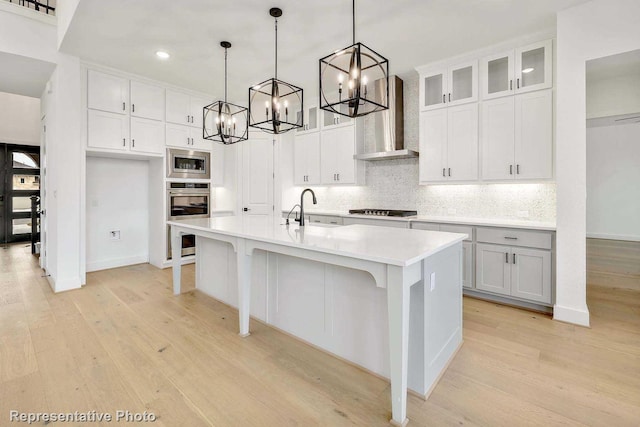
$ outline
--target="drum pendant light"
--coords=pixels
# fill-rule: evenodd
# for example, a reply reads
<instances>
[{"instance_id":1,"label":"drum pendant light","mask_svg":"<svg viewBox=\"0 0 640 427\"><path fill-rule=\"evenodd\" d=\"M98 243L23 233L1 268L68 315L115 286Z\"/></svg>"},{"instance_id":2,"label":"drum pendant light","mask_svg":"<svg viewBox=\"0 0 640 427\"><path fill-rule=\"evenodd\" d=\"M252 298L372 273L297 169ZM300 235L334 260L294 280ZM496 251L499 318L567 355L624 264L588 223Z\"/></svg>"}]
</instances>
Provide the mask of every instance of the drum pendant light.
<instances>
[{"instance_id":1,"label":"drum pendant light","mask_svg":"<svg viewBox=\"0 0 640 427\"><path fill-rule=\"evenodd\" d=\"M303 89L278 79L277 72L277 48L278 44L277 33L278 18L282 15L282 10L278 8L271 8L269 13L275 20L275 77L253 86L249 90L249 126L260 129L269 133L280 134L303 126Z\"/></svg>"},{"instance_id":2,"label":"drum pendant light","mask_svg":"<svg viewBox=\"0 0 640 427\"><path fill-rule=\"evenodd\" d=\"M224 48L225 68L225 79L224 84L225 90L224 101L217 101L203 108L203 138L209 140L221 143L227 145L233 144L248 139L248 117L247 108L227 102L227 51L232 45L227 41L223 41L219 44Z\"/></svg>"},{"instance_id":3,"label":"drum pendant light","mask_svg":"<svg viewBox=\"0 0 640 427\"><path fill-rule=\"evenodd\" d=\"M388 99L389 75L388 60L363 44L355 41L355 0L352 0L352 16L353 44L324 57L319 60L319 80L320 108L324 110L353 118L388 109Z\"/></svg>"}]
</instances>

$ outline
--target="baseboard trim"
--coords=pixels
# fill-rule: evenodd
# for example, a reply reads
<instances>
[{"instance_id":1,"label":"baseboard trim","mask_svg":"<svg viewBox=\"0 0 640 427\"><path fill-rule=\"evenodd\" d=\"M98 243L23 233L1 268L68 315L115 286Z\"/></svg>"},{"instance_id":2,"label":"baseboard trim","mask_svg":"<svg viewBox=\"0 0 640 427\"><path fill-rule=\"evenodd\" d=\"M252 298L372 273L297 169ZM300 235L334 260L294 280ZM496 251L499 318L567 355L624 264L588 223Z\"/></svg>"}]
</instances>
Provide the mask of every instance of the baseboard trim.
<instances>
[{"instance_id":1,"label":"baseboard trim","mask_svg":"<svg viewBox=\"0 0 640 427\"><path fill-rule=\"evenodd\" d=\"M141 256L137 256L122 258L113 259L101 261L88 262L86 266L86 271L89 272L97 271L126 266L138 264L145 263L149 262L149 255L143 255Z\"/></svg>"},{"instance_id":2,"label":"baseboard trim","mask_svg":"<svg viewBox=\"0 0 640 427\"><path fill-rule=\"evenodd\" d=\"M557 304L554 307L554 314L553 319L559 321L575 324L581 326L590 327L590 317L589 313L588 308L581 310L573 308L561 306Z\"/></svg>"},{"instance_id":3,"label":"baseboard trim","mask_svg":"<svg viewBox=\"0 0 640 427\"><path fill-rule=\"evenodd\" d=\"M640 235L621 235L617 234L597 233L589 233L589 232L585 234L587 238L601 239L614 240L629 241L640 242Z\"/></svg>"}]
</instances>

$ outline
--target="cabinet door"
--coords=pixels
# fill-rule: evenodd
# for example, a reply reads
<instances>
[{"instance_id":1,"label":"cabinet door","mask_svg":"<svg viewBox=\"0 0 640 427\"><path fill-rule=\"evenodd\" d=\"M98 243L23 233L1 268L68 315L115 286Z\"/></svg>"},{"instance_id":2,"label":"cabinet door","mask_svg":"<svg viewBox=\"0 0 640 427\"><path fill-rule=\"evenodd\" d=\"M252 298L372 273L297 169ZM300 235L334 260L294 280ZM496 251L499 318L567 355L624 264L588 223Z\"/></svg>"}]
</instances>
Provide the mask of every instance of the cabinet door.
<instances>
[{"instance_id":1,"label":"cabinet door","mask_svg":"<svg viewBox=\"0 0 640 427\"><path fill-rule=\"evenodd\" d=\"M551 252L542 250L519 248L512 248L511 289L511 295L517 297L544 303L551 304Z\"/></svg>"},{"instance_id":2,"label":"cabinet door","mask_svg":"<svg viewBox=\"0 0 640 427\"><path fill-rule=\"evenodd\" d=\"M190 128L184 125L166 124L166 145L178 147L191 149L192 145L191 142L191 137Z\"/></svg>"},{"instance_id":3,"label":"cabinet door","mask_svg":"<svg viewBox=\"0 0 640 427\"><path fill-rule=\"evenodd\" d=\"M331 132L322 132L320 139L320 158L321 180L321 184L334 184L337 182L336 173L337 175L336 155L337 145L334 139L330 138Z\"/></svg>"},{"instance_id":4,"label":"cabinet door","mask_svg":"<svg viewBox=\"0 0 640 427\"><path fill-rule=\"evenodd\" d=\"M447 119L448 113L446 109L440 109L435 111L423 112L420 113L419 139L420 152L419 163L419 172L420 182L427 182L442 181L446 180L446 168L445 164L446 158L447 134Z\"/></svg>"},{"instance_id":5,"label":"cabinet door","mask_svg":"<svg viewBox=\"0 0 640 427\"><path fill-rule=\"evenodd\" d=\"M225 145L216 143L212 143L211 150L211 186L222 186L224 183L224 165Z\"/></svg>"},{"instance_id":6,"label":"cabinet door","mask_svg":"<svg viewBox=\"0 0 640 427\"><path fill-rule=\"evenodd\" d=\"M356 184L356 160L353 158L356 153L355 146L355 126L347 126L334 129L323 131L328 137L336 141L335 147L336 151L335 162L336 166L337 180L338 184Z\"/></svg>"},{"instance_id":7,"label":"cabinet door","mask_svg":"<svg viewBox=\"0 0 640 427\"><path fill-rule=\"evenodd\" d=\"M190 130L191 143L192 149L196 150L200 150L207 151L211 150L213 145L223 145L216 142L203 139L202 128L198 128L192 127Z\"/></svg>"},{"instance_id":8,"label":"cabinet door","mask_svg":"<svg viewBox=\"0 0 640 427\"><path fill-rule=\"evenodd\" d=\"M446 68L439 70L435 70L431 73L420 76L420 108L422 111L435 109L446 106L447 79L448 75Z\"/></svg>"},{"instance_id":9,"label":"cabinet door","mask_svg":"<svg viewBox=\"0 0 640 427\"><path fill-rule=\"evenodd\" d=\"M514 123L514 97L504 97L482 103L482 117L481 170L482 180L499 180L512 179L514 175L514 136L515 132Z\"/></svg>"},{"instance_id":10,"label":"cabinet door","mask_svg":"<svg viewBox=\"0 0 640 427\"><path fill-rule=\"evenodd\" d=\"M517 49L515 53L516 65L515 73L516 75L516 92L518 93L550 88L552 84L552 40L545 41L536 43Z\"/></svg>"},{"instance_id":11,"label":"cabinet door","mask_svg":"<svg viewBox=\"0 0 640 427\"><path fill-rule=\"evenodd\" d=\"M88 108L93 109L122 114L127 114L128 94L128 80L123 78L107 74L92 70L88 70Z\"/></svg>"},{"instance_id":12,"label":"cabinet door","mask_svg":"<svg viewBox=\"0 0 640 427\"><path fill-rule=\"evenodd\" d=\"M552 99L552 90L547 90L515 96L515 179L549 179L553 177L553 160Z\"/></svg>"},{"instance_id":13,"label":"cabinet door","mask_svg":"<svg viewBox=\"0 0 640 427\"><path fill-rule=\"evenodd\" d=\"M165 109L165 97L164 88L158 86L141 83L142 82L131 81L131 116L157 120L163 120Z\"/></svg>"},{"instance_id":14,"label":"cabinet door","mask_svg":"<svg viewBox=\"0 0 640 427\"><path fill-rule=\"evenodd\" d=\"M448 80L447 105L452 106L477 101L477 88L478 84L477 71L477 61L471 61L454 66L449 68L448 73Z\"/></svg>"},{"instance_id":15,"label":"cabinet door","mask_svg":"<svg viewBox=\"0 0 640 427\"><path fill-rule=\"evenodd\" d=\"M123 151L128 149L129 129L129 117L121 114L105 112L96 110L88 110L88 124L87 143L89 148L99 148L117 150Z\"/></svg>"},{"instance_id":16,"label":"cabinet door","mask_svg":"<svg viewBox=\"0 0 640 427\"><path fill-rule=\"evenodd\" d=\"M321 122L322 128L327 129L331 128L344 126L348 126L353 124L353 119L350 117L324 110L320 111ZM344 105L340 105L339 108L346 114L348 114L348 107Z\"/></svg>"},{"instance_id":17,"label":"cabinet door","mask_svg":"<svg viewBox=\"0 0 640 427\"><path fill-rule=\"evenodd\" d=\"M453 181L469 181L478 179L478 103L473 103L460 106L454 107L448 109L448 127L447 160L446 164L447 170L447 179Z\"/></svg>"},{"instance_id":18,"label":"cabinet door","mask_svg":"<svg viewBox=\"0 0 640 427\"><path fill-rule=\"evenodd\" d=\"M318 132L310 134L304 135L296 135L294 142L294 185L302 186L307 185L307 177L308 173L307 160L307 153L310 137L317 136Z\"/></svg>"},{"instance_id":19,"label":"cabinet door","mask_svg":"<svg viewBox=\"0 0 640 427\"><path fill-rule=\"evenodd\" d=\"M131 151L162 155L164 153L165 143L164 123L154 120L132 117L130 122L131 128Z\"/></svg>"},{"instance_id":20,"label":"cabinet door","mask_svg":"<svg viewBox=\"0 0 640 427\"><path fill-rule=\"evenodd\" d=\"M463 287L468 288L473 288L473 274L474 270L473 255L473 242L463 242Z\"/></svg>"},{"instance_id":21,"label":"cabinet door","mask_svg":"<svg viewBox=\"0 0 640 427\"><path fill-rule=\"evenodd\" d=\"M486 100L507 95L513 94L515 89L514 76L514 54L512 50L508 52L502 53L489 56L482 59L480 73L481 77L482 99Z\"/></svg>"},{"instance_id":22,"label":"cabinet door","mask_svg":"<svg viewBox=\"0 0 640 427\"><path fill-rule=\"evenodd\" d=\"M166 93L166 121L171 123L188 125L191 124L191 100L189 95L183 93L167 90Z\"/></svg>"},{"instance_id":23,"label":"cabinet door","mask_svg":"<svg viewBox=\"0 0 640 427\"><path fill-rule=\"evenodd\" d=\"M510 248L505 246L481 244L476 244L476 288L479 289L505 295L511 295L510 282L510 263L511 255Z\"/></svg>"},{"instance_id":24,"label":"cabinet door","mask_svg":"<svg viewBox=\"0 0 640 427\"><path fill-rule=\"evenodd\" d=\"M203 125L203 108L211 103L211 101L201 98L194 97L190 97L190 110L191 112L190 125L196 128L202 129Z\"/></svg>"},{"instance_id":25,"label":"cabinet door","mask_svg":"<svg viewBox=\"0 0 640 427\"><path fill-rule=\"evenodd\" d=\"M319 101L315 100L306 105L302 113L304 114L303 121L303 127L296 129L296 133L305 133L309 131L316 131L320 129L319 112L318 102ZM300 112L298 112L297 122L300 122Z\"/></svg>"}]
</instances>

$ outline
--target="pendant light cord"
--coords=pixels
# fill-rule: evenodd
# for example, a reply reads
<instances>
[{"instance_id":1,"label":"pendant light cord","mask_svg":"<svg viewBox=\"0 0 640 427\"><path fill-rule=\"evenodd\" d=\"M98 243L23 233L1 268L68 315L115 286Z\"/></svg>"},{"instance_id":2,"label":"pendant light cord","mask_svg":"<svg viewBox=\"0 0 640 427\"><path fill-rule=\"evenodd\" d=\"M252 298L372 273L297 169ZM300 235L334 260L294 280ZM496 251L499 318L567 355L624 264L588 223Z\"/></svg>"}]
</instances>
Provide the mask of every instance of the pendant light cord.
<instances>
[{"instance_id":1,"label":"pendant light cord","mask_svg":"<svg viewBox=\"0 0 640 427\"><path fill-rule=\"evenodd\" d=\"M278 59L278 28L277 23L278 21L276 17L275 19L275 79L277 80Z\"/></svg>"},{"instance_id":2,"label":"pendant light cord","mask_svg":"<svg viewBox=\"0 0 640 427\"><path fill-rule=\"evenodd\" d=\"M355 4L355 0L352 0L352 28L353 44L355 44Z\"/></svg>"},{"instance_id":3,"label":"pendant light cord","mask_svg":"<svg viewBox=\"0 0 640 427\"><path fill-rule=\"evenodd\" d=\"M225 104L227 104L227 48L225 48L225 87Z\"/></svg>"}]
</instances>

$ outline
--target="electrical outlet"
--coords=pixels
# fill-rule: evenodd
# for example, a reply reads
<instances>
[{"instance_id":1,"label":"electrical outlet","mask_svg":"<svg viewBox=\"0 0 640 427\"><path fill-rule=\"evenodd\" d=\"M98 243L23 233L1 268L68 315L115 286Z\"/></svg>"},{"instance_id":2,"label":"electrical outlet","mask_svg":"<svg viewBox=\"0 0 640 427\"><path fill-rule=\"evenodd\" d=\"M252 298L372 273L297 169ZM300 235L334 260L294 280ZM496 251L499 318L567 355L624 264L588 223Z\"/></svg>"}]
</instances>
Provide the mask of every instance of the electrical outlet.
<instances>
[{"instance_id":1,"label":"electrical outlet","mask_svg":"<svg viewBox=\"0 0 640 427\"><path fill-rule=\"evenodd\" d=\"M529 216L529 211L525 210L522 210L517 212L517 216L520 218L528 218Z\"/></svg>"},{"instance_id":2,"label":"electrical outlet","mask_svg":"<svg viewBox=\"0 0 640 427\"><path fill-rule=\"evenodd\" d=\"M110 239L113 240L120 240L120 230L114 230L109 232L110 234Z\"/></svg>"},{"instance_id":3,"label":"electrical outlet","mask_svg":"<svg viewBox=\"0 0 640 427\"><path fill-rule=\"evenodd\" d=\"M430 291L434 291L435 287L435 283L436 273L434 272L433 271L430 275Z\"/></svg>"},{"instance_id":4,"label":"electrical outlet","mask_svg":"<svg viewBox=\"0 0 640 427\"><path fill-rule=\"evenodd\" d=\"M447 208L447 214L450 215L455 215L457 211L457 210L453 208L449 208L448 210Z\"/></svg>"}]
</instances>

